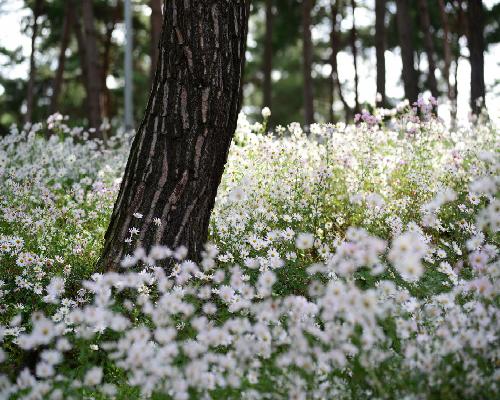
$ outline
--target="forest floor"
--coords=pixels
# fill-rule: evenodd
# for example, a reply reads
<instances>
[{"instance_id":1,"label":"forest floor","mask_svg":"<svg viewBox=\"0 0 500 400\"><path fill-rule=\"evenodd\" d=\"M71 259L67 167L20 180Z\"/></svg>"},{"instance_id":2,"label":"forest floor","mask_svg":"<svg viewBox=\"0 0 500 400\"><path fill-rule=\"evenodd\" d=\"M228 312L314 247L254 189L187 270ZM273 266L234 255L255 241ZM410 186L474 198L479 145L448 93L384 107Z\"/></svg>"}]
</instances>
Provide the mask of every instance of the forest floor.
<instances>
[{"instance_id":1,"label":"forest floor","mask_svg":"<svg viewBox=\"0 0 500 400\"><path fill-rule=\"evenodd\" d=\"M0 140L0 399L282 399L492 399L499 390L499 229L500 223L498 129L485 122L449 130L433 115L433 105L421 101L417 107L361 115L356 124L314 124L307 136L298 123L268 131L266 122L251 124L241 115L211 220L209 243L199 265L184 259L185 250L157 246L147 251L136 247L137 233L130 234L130 254L123 262L119 273L98 273L94 270L128 153L130 135L115 135L106 146L86 139L83 129L67 127L67 120L56 116L25 131L15 129ZM171 275L154 266L155 261L172 256L178 261Z\"/></svg>"}]
</instances>

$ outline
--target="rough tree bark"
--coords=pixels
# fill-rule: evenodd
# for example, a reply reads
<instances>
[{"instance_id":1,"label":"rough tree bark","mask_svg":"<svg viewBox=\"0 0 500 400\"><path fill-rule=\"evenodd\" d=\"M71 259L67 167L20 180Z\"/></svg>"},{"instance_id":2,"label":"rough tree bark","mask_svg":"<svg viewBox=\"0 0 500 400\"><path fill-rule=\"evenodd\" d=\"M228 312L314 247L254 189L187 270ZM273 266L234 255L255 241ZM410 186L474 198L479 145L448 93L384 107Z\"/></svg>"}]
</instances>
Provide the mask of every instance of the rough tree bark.
<instances>
[{"instance_id":1,"label":"rough tree bark","mask_svg":"<svg viewBox=\"0 0 500 400\"><path fill-rule=\"evenodd\" d=\"M303 75L304 119L305 125L309 126L314 123L313 83L312 76L313 49L312 45L311 30L311 13L313 5L313 0L303 0L302 9L302 25L303 47Z\"/></svg>"},{"instance_id":2,"label":"rough tree bark","mask_svg":"<svg viewBox=\"0 0 500 400\"><path fill-rule=\"evenodd\" d=\"M377 96L377 107L384 107L387 105L386 98L386 80L385 73L386 75L385 61L386 39L385 17L386 13L386 0L376 0L375 5L376 22L375 23L375 35L376 57L376 62L377 76L376 80L377 84L377 93L381 96Z\"/></svg>"},{"instance_id":3,"label":"rough tree bark","mask_svg":"<svg viewBox=\"0 0 500 400\"><path fill-rule=\"evenodd\" d=\"M265 24L266 24L263 61L263 107L272 107L272 68L273 50L272 46L273 38L273 0L266 0L265 8L266 17Z\"/></svg>"},{"instance_id":4,"label":"rough tree bark","mask_svg":"<svg viewBox=\"0 0 500 400\"><path fill-rule=\"evenodd\" d=\"M411 102L417 101L418 95L418 77L415 69L414 60L414 50L412 36L413 30L411 20L409 0L396 0L397 10L396 14L399 40L401 51L402 62L403 66L402 71L402 76L404 85L405 97Z\"/></svg>"},{"instance_id":5,"label":"rough tree bark","mask_svg":"<svg viewBox=\"0 0 500 400\"><path fill-rule=\"evenodd\" d=\"M25 117L25 122L31 122L32 118L34 102L35 81L36 75L36 64L35 60L36 44L36 39L38 35L38 19L41 13L42 5L42 0L36 0L34 5L33 14L33 20L31 40L30 68L27 90L27 107Z\"/></svg>"},{"instance_id":6,"label":"rough tree bark","mask_svg":"<svg viewBox=\"0 0 500 400\"><path fill-rule=\"evenodd\" d=\"M427 0L418 0L418 5L420 17L420 22L422 29L424 37L424 45L427 57L428 63L428 85L431 92L434 97L438 98L438 92L437 83L435 75L436 66L435 55L435 50L432 36L431 31L431 24L429 11L428 7Z\"/></svg>"},{"instance_id":7,"label":"rough tree bark","mask_svg":"<svg viewBox=\"0 0 500 400\"><path fill-rule=\"evenodd\" d=\"M357 48L356 41L357 37L355 19L355 14L356 4L355 0L351 0L352 14L352 28L350 34L350 41L353 58L354 70L354 87L355 101L355 105L354 109L355 113L360 113L359 93L358 89L359 83L358 67L357 60Z\"/></svg>"},{"instance_id":8,"label":"rough tree bark","mask_svg":"<svg viewBox=\"0 0 500 400\"><path fill-rule=\"evenodd\" d=\"M69 44L70 37L75 15L73 7L69 3L66 5L62 32L58 65L54 78L52 88L52 95L49 110L51 114L57 113L59 106L59 98L62 86L66 59L66 51Z\"/></svg>"},{"instance_id":9,"label":"rough tree bark","mask_svg":"<svg viewBox=\"0 0 500 400\"><path fill-rule=\"evenodd\" d=\"M244 61L249 8L249 0L165 0L160 57L153 87L142 123L134 139L126 168L105 239L105 246L99 263L102 269L109 270L116 268L122 258L137 246L149 249L152 245L160 244L175 248L184 244L188 249L188 258L197 261L208 234L209 220L235 128L239 107L242 72ZM143 214L142 218L134 217L134 213ZM132 243L125 242L131 236Z\"/></svg>"},{"instance_id":10,"label":"rough tree bark","mask_svg":"<svg viewBox=\"0 0 500 400\"><path fill-rule=\"evenodd\" d=\"M156 72L159 55L159 50L161 35L161 31L163 22L162 9L162 0L150 0L151 16L150 15L151 33L151 62L150 77L151 87L154 82L154 76Z\"/></svg>"},{"instance_id":11,"label":"rough tree bark","mask_svg":"<svg viewBox=\"0 0 500 400\"><path fill-rule=\"evenodd\" d=\"M471 74L471 96L470 100L473 114L479 114L483 108L485 93L484 70L484 51L485 47L484 40L484 14L483 5L481 0L468 0L468 26L469 30L468 39L468 45L470 54Z\"/></svg>"},{"instance_id":12,"label":"rough tree bark","mask_svg":"<svg viewBox=\"0 0 500 400\"><path fill-rule=\"evenodd\" d=\"M101 78L99 59L99 55L97 47L97 41L93 9L92 0L82 0L81 3L82 8L83 26L85 50L85 56L87 79L87 100L89 125L96 130L92 135L94 137L102 137L99 129L102 121L101 116Z\"/></svg>"}]
</instances>

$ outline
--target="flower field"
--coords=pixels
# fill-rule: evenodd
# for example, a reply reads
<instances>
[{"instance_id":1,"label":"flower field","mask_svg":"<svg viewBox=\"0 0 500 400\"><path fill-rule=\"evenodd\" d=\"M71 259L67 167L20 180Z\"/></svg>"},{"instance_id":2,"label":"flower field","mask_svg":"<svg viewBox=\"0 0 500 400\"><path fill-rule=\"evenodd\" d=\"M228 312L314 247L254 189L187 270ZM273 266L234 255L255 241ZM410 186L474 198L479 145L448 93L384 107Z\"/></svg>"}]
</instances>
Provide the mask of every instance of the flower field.
<instances>
[{"instance_id":1,"label":"flower field","mask_svg":"<svg viewBox=\"0 0 500 400\"><path fill-rule=\"evenodd\" d=\"M160 245L147 250L137 247L138 230L130 229L130 253L122 262L121 271L105 272L95 269L132 138L120 132L105 147L99 141L83 140L88 132L67 126L68 121L59 115L24 130L13 129L0 142L0 399L494 399L500 388L499 230L500 224L498 130L488 122L448 130L433 113L435 104L421 100L413 107L403 104L395 110L379 110L358 116L356 125L314 124L307 135L298 124L267 130L268 109L262 123L252 124L241 114L212 216L209 241L199 264L185 259L186 248L170 249ZM177 260L171 275L154 263L167 257ZM154 224L163 224L159 215Z\"/></svg>"}]
</instances>

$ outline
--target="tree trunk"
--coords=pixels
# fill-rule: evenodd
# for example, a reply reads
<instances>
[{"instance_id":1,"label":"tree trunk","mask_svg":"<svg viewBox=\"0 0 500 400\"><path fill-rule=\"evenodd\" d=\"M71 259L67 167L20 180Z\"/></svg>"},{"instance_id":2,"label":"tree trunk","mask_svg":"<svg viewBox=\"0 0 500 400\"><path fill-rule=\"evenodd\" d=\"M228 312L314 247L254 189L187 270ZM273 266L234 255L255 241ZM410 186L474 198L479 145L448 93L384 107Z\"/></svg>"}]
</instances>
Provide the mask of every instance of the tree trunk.
<instances>
[{"instance_id":1,"label":"tree trunk","mask_svg":"<svg viewBox=\"0 0 500 400\"><path fill-rule=\"evenodd\" d=\"M313 5L313 0L303 0L302 9L303 14L302 18L303 50L303 76L304 118L305 125L309 126L314 123L313 85L312 74L313 51L311 33L311 13Z\"/></svg>"},{"instance_id":2,"label":"tree trunk","mask_svg":"<svg viewBox=\"0 0 500 400\"><path fill-rule=\"evenodd\" d=\"M418 97L418 79L414 63L414 50L412 36L413 31L408 0L396 0L397 10L396 14L397 19L398 33L402 59L403 68L402 69L402 75L405 93L405 97L412 103L416 101Z\"/></svg>"},{"instance_id":3,"label":"tree trunk","mask_svg":"<svg viewBox=\"0 0 500 400\"><path fill-rule=\"evenodd\" d=\"M101 269L114 270L121 260L137 246L149 249L156 243L176 248L182 245L188 248L188 258L197 261L208 234L209 220L237 121L244 61L249 8L249 0L194 1L190 0L165 0L160 57L153 87L142 123L134 139L126 168L105 239L105 245L100 261ZM143 214L142 218L134 217L134 213Z\"/></svg>"},{"instance_id":4,"label":"tree trunk","mask_svg":"<svg viewBox=\"0 0 500 400\"><path fill-rule=\"evenodd\" d=\"M162 0L150 0L151 15L150 19L151 29L151 60L150 81L152 86L154 80L154 76L157 69L157 65L159 56L159 50L163 20L162 11Z\"/></svg>"},{"instance_id":5,"label":"tree trunk","mask_svg":"<svg viewBox=\"0 0 500 400\"><path fill-rule=\"evenodd\" d=\"M447 94L450 101L452 103L454 98L453 87L450 80L450 69L452 61L450 30L448 16L446 12L444 0L438 0L439 5L440 15L444 35L443 36L444 65L443 72L443 77L446 83L447 87Z\"/></svg>"},{"instance_id":6,"label":"tree trunk","mask_svg":"<svg viewBox=\"0 0 500 400\"><path fill-rule=\"evenodd\" d=\"M458 68L460 60L460 51L456 51L455 58L454 81L454 85L450 85L450 90L452 95L451 102L451 117L452 127L456 127L457 115L458 105L457 101L458 97ZM459 49L459 44L457 39L457 46Z\"/></svg>"},{"instance_id":7,"label":"tree trunk","mask_svg":"<svg viewBox=\"0 0 500 400\"><path fill-rule=\"evenodd\" d=\"M93 9L92 0L81 0L82 7L83 25L85 45L85 56L87 77L88 117L90 127L94 128L95 132L90 136L95 137L102 137L99 129L102 121L101 118L101 77L99 61L99 55L97 47L97 41Z\"/></svg>"},{"instance_id":8,"label":"tree trunk","mask_svg":"<svg viewBox=\"0 0 500 400\"><path fill-rule=\"evenodd\" d=\"M339 24L336 17L338 16L342 7L342 0L336 0L331 6L331 21L332 29L330 34L331 48L330 62L332 68L330 78L331 89L330 106L331 111L330 118L333 123L334 117L333 109L335 88L338 92L339 98L343 105L345 113L345 119L347 123L352 118L352 111L344 97L338 74L338 67L337 56L340 49L340 45L341 41Z\"/></svg>"},{"instance_id":9,"label":"tree trunk","mask_svg":"<svg viewBox=\"0 0 500 400\"><path fill-rule=\"evenodd\" d=\"M438 92L437 83L435 75L436 66L435 57L435 52L433 40L431 32L431 24L427 0L418 0L418 5L420 17L420 21L422 29L424 36L424 45L427 57L428 63L428 85L432 94L436 99L438 96Z\"/></svg>"},{"instance_id":10,"label":"tree trunk","mask_svg":"<svg viewBox=\"0 0 500 400\"><path fill-rule=\"evenodd\" d=\"M81 75L82 82L86 93L89 93L88 83L87 60L85 40L81 23L81 19L77 16L75 19L74 26L75 34L77 41L78 53L80 61ZM87 116L88 118L89 102L89 97L88 94L85 98L85 104ZM73 0L71 0L71 5L74 9L76 6L76 2Z\"/></svg>"},{"instance_id":11,"label":"tree trunk","mask_svg":"<svg viewBox=\"0 0 500 400\"><path fill-rule=\"evenodd\" d=\"M65 11L61 40L60 50L57 70L53 81L51 101L49 111L51 115L59 111L59 98L62 86L66 59L66 51L69 44L70 37L75 15L73 8L69 5L67 5Z\"/></svg>"},{"instance_id":12,"label":"tree trunk","mask_svg":"<svg viewBox=\"0 0 500 400\"><path fill-rule=\"evenodd\" d=\"M340 2L336 1L331 3L331 26L330 39L331 51L330 60L331 70L330 77L329 104L330 122L335 122L334 106L335 100L335 90L338 77L337 70L338 72L337 60L337 56L339 47L338 40L339 42L338 28L337 17L339 8L338 7L338 3Z\"/></svg>"},{"instance_id":13,"label":"tree trunk","mask_svg":"<svg viewBox=\"0 0 500 400\"><path fill-rule=\"evenodd\" d=\"M27 89L27 107L25 117L25 122L31 122L32 118L34 103L35 80L36 76L36 64L35 60L36 44L36 40L38 33L38 19L41 13L42 4L42 0L36 0L34 5L33 14L33 20L31 42L30 67L29 77Z\"/></svg>"},{"instance_id":14,"label":"tree trunk","mask_svg":"<svg viewBox=\"0 0 500 400\"><path fill-rule=\"evenodd\" d=\"M387 103L386 98L386 80L385 73L386 75L385 62L386 38L385 16L386 14L386 0L376 0L375 7L376 20L375 27L376 62L377 76L376 80L377 84L377 93L381 96L377 96L377 107L386 107Z\"/></svg>"},{"instance_id":15,"label":"tree trunk","mask_svg":"<svg viewBox=\"0 0 500 400\"><path fill-rule=\"evenodd\" d=\"M101 71L101 85L102 91L101 96L102 116L107 118L111 118L111 95L107 85L107 78L109 73L111 62L112 37L118 21L121 10L119 5L117 4L112 11L111 19L106 23L106 32L104 42L104 48L102 58L103 61Z\"/></svg>"},{"instance_id":16,"label":"tree trunk","mask_svg":"<svg viewBox=\"0 0 500 400\"><path fill-rule=\"evenodd\" d=\"M273 40L273 0L266 0L266 22L265 20L266 25L264 49L263 64L263 107L272 107L272 62L273 50L272 46Z\"/></svg>"},{"instance_id":17,"label":"tree trunk","mask_svg":"<svg viewBox=\"0 0 500 400\"><path fill-rule=\"evenodd\" d=\"M359 80L357 60L357 50L356 41L357 37L355 21L355 13L356 5L355 0L351 0L352 12L352 28L350 34L351 50L352 50L354 69L354 85L355 103L355 107L354 109L355 113L360 113L359 94L358 88L359 84Z\"/></svg>"},{"instance_id":18,"label":"tree trunk","mask_svg":"<svg viewBox=\"0 0 500 400\"><path fill-rule=\"evenodd\" d=\"M470 56L471 72L471 106L473 114L479 114L484 106L485 91L484 72L484 14L482 0L468 0L468 14L469 40L468 44Z\"/></svg>"}]
</instances>

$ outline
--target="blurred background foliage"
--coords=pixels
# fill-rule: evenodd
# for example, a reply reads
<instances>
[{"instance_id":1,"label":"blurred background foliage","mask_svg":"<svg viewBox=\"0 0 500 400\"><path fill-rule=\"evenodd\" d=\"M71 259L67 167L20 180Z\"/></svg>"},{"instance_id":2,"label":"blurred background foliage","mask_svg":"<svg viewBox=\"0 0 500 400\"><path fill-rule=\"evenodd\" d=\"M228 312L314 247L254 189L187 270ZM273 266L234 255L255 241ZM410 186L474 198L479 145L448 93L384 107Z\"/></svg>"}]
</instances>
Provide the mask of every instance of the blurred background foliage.
<instances>
[{"instance_id":1,"label":"blurred background foliage","mask_svg":"<svg viewBox=\"0 0 500 400\"><path fill-rule=\"evenodd\" d=\"M408 44L414 57L415 75L419 92L433 92L456 107L457 67L459 60L475 61L470 58L471 35L479 28L484 39L481 54L500 41L500 3L483 4L478 0L356 0L252 0L243 97L244 111L255 118L264 106L272 107L272 124L286 124L293 121L309 123L352 119L356 111L373 106L380 88L372 89L375 83L367 84L367 70L381 67L375 60L375 48L383 44L384 50L398 55L405 44L398 29L397 16L403 6L408 8L407 23L412 27ZM29 49L3 47L0 38L0 134L5 133L11 124L42 120L55 111L71 116L72 124L93 125L105 121L121 126L123 118L124 46L123 0L0 0L0 17L9 18L22 13L20 35L29 38L34 45ZM134 28L133 48L134 120L139 123L148 98L153 74L152 61L155 57L154 28L159 29L156 9L161 6L162 0L134 0L133 24ZM310 100L304 88L309 84L304 71L306 46L312 54ZM437 88L433 88L428 69L429 53L435 59ZM376 31L375 3L383 7L383 32ZM402 93L397 97L386 95L379 105L393 106L409 93ZM483 21L471 20L471 5L479 4L483 13ZM393 76L394 66L388 66L383 76L403 87L399 76ZM12 74L13 67L24 65L25 74ZM311 118L303 117L308 100L313 113ZM92 99L98 98L97 115L92 115ZM428 25L422 20L422 7L427 7ZM498 93L497 79L486 91ZM312 42L308 44L303 35L312 31ZM334 72L333 63L337 63L338 77ZM431 40L431 54L425 40ZM353 72L354 63L355 57L358 69ZM5 32L14 36L18 32Z\"/></svg>"}]
</instances>

